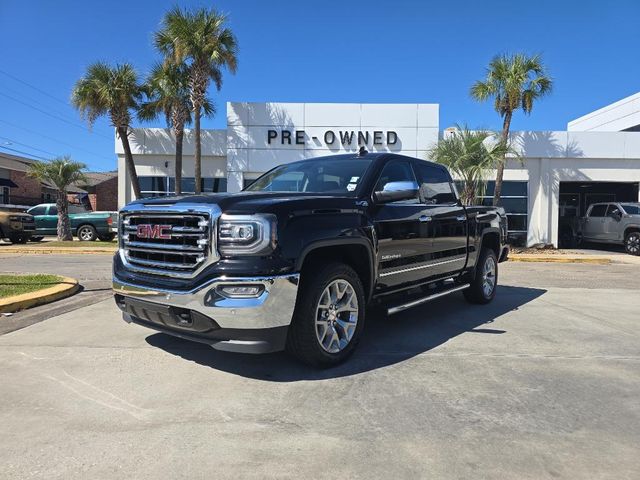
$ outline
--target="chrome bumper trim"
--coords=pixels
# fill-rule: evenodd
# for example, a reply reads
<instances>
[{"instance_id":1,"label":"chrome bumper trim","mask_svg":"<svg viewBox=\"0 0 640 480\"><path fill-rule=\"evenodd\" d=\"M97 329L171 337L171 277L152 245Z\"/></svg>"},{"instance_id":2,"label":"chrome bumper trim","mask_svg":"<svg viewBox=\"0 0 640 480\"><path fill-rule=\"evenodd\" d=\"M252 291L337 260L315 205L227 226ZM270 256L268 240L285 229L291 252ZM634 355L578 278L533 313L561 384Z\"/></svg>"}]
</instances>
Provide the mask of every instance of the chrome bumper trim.
<instances>
[{"instance_id":1,"label":"chrome bumper trim","mask_svg":"<svg viewBox=\"0 0 640 480\"><path fill-rule=\"evenodd\" d=\"M213 319L222 328L256 329L288 326L291 322L295 306L299 281L299 273L274 276L234 277L220 276L189 292L150 288L125 282L113 276L113 290L115 294L164 305L194 310ZM257 298L227 298L217 293L217 287L228 284L259 284L263 286L263 291Z\"/></svg>"}]
</instances>

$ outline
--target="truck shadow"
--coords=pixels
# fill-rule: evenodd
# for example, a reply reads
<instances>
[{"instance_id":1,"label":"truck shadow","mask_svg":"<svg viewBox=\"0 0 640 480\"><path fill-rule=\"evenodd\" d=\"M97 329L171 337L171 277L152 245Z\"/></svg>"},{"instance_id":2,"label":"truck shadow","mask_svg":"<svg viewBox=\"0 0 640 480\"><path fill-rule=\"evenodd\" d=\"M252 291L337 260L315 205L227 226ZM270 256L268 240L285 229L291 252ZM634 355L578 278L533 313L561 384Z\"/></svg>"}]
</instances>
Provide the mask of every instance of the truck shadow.
<instances>
[{"instance_id":1,"label":"truck shadow","mask_svg":"<svg viewBox=\"0 0 640 480\"><path fill-rule=\"evenodd\" d=\"M468 305L460 294L454 294L391 317L376 313L369 315L363 337L354 355L343 364L326 370L319 370L304 365L282 352L264 355L237 354L217 351L208 346L184 340L161 333L153 334L146 338L148 344L189 361L230 373L259 380L279 382L291 382L303 380L323 380L357 374L392 365L429 351L464 333L494 334L499 335L506 331L485 327L497 318L543 295L547 291L542 289L507 286L500 286L495 301L488 305Z\"/></svg>"}]
</instances>

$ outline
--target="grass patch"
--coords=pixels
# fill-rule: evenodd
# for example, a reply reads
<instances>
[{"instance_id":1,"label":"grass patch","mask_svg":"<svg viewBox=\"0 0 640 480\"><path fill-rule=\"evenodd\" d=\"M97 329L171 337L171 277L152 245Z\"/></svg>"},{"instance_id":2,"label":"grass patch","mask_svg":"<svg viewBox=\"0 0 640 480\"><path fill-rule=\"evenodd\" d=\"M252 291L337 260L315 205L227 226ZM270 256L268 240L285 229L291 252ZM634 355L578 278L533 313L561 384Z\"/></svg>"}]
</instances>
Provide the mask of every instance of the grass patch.
<instances>
[{"instance_id":1,"label":"grass patch","mask_svg":"<svg viewBox=\"0 0 640 480\"><path fill-rule=\"evenodd\" d=\"M51 287L61 283L61 277L55 275L43 274L24 275L0 274L0 298L3 298L35 291Z\"/></svg>"}]
</instances>

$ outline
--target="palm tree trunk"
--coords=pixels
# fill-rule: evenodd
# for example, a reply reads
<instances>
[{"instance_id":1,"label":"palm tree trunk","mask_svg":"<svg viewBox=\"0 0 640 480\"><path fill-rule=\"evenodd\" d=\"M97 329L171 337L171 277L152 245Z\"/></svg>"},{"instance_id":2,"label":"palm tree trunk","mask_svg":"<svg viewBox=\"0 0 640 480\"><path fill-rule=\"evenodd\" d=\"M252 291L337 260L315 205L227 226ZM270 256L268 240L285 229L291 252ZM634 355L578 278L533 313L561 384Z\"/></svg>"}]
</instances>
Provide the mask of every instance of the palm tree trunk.
<instances>
[{"instance_id":1,"label":"palm tree trunk","mask_svg":"<svg viewBox=\"0 0 640 480\"><path fill-rule=\"evenodd\" d=\"M126 170L130 178L134 195L137 199L141 198L139 182L135 167L129 142L127 128L125 127L117 127L117 133L121 140L125 154L126 166Z\"/></svg>"},{"instance_id":2,"label":"palm tree trunk","mask_svg":"<svg viewBox=\"0 0 640 480\"><path fill-rule=\"evenodd\" d=\"M494 192L493 203L494 206L498 206L500 202L501 192L502 188L505 164L506 164L506 152L502 159L498 164L497 168ZM508 144L508 140L511 120L512 118L512 111L506 111L503 123L502 137L501 141L503 142L505 146Z\"/></svg>"},{"instance_id":3,"label":"palm tree trunk","mask_svg":"<svg viewBox=\"0 0 640 480\"><path fill-rule=\"evenodd\" d=\"M182 171L182 157L183 145L184 129L183 125L174 127L174 131L176 139L175 166L175 192L178 196L182 193L181 189Z\"/></svg>"},{"instance_id":4,"label":"palm tree trunk","mask_svg":"<svg viewBox=\"0 0 640 480\"><path fill-rule=\"evenodd\" d=\"M200 128L201 108L199 104L194 104L194 121L195 143L195 194L201 194L201 141Z\"/></svg>"},{"instance_id":5,"label":"palm tree trunk","mask_svg":"<svg viewBox=\"0 0 640 480\"><path fill-rule=\"evenodd\" d=\"M70 220L68 214L68 202L67 195L65 191L58 190L56 204L58 213L57 232L58 241L73 241L73 236L71 230Z\"/></svg>"}]
</instances>

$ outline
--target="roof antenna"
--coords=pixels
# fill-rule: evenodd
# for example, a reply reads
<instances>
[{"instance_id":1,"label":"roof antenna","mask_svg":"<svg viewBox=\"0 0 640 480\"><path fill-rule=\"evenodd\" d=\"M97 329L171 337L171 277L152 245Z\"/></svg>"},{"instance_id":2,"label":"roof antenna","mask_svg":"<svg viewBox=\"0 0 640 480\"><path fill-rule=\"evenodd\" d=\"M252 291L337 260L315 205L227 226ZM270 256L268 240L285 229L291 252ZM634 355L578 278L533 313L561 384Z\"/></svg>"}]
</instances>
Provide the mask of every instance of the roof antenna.
<instances>
[{"instance_id":1,"label":"roof antenna","mask_svg":"<svg viewBox=\"0 0 640 480\"><path fill-rule=\"evenodd\" d=\"M365 147L366 146L362 146L359 148L358 155L360 157L366 155L368 152Z\"/></svg>"}]
</instances>

